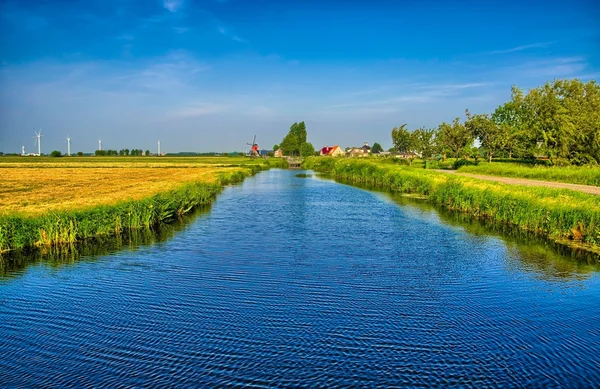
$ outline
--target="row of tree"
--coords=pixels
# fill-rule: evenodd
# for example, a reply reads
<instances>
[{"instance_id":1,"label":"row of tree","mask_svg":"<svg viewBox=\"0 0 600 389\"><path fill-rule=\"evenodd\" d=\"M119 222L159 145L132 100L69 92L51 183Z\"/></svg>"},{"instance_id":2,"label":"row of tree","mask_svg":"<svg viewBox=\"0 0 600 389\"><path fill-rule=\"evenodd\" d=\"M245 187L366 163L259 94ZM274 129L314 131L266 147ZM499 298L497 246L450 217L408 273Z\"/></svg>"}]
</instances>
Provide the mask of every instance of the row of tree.
<instances>
[{"instance_id":1,"label":"row of tree","mask_svg":"<svg viewBox=\"0 0 600 389\"><path fill-rule=\"evenodd\" d=\"M148 156L152 153L148 150L144 151L141 149L136 149L128 150L130 149L113 150L107 149L109 150L96 150L95 153L96 156L144 156L142 155Z\"/></svg>"},{"instance_id":2,"label":"row of tree","mask_svg":"<svg viewBox=\"0 0 600 389\"><path fill-rule=\"evenodd\" d=\"M532 89L526 94L517 87L513 87L510 101L501 105L491 114L472 114L466 109L466 119L463 123L459 118L455 118L452 123L443 123L434 129L422 128L409 132L405 124L392 130L392 140L397 151L418 154L425 159L437 154L459 157L482 153L491 162L494 157L502 156L524 158L546 157L554 162L563 161L579 165L600 163L600 85L593 81L585 83L577 79L550 81L541 87ZM479 148L474 150L475 139L479 144Z\"/></svg>"}]
</instances>

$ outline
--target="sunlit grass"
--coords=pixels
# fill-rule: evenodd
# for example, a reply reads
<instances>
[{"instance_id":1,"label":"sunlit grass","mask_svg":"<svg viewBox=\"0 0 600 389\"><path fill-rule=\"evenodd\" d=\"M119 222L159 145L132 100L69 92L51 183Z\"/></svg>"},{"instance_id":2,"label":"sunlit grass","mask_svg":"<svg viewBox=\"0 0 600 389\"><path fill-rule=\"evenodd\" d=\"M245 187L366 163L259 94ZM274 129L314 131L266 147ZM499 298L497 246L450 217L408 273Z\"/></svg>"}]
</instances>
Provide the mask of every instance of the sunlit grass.
<instances>
[{"instance_id":1,"label":"sunlit grass","mask_svg":"<svg viewBox=\"0 0 600 389\"><path fill-rule=\"evenodd\" d=\"M570 183L598 186L600 186L600 167L585 166L579 167L575 166L563 167L558 167L538 165L523 165L507 163L500 163L495 162L491 163L481 163L476 166L464 166L458 169L459 172L521 178Z\"/></svg>"},{"instance_id":2,"label":"sunlit grass","mask_svg":"<svg viewBox=\"0 0 600 389\"><path fill-rule=\"evenodd\" d=\"M180 217L189 212L196 206L212 202L224 185L240 182L249 175L270 167L283 167L284 161L243 158L178 158L176 163L160 158L112 158L93 158L89 157L58 162L48 158L23 158L11 163L2 158L4 165L0 169L3 184L0 188L0 251L36 245L48 246L73 243L77 241L118 234L124 231L151 227Z\"/></svg>"}]
</instances>

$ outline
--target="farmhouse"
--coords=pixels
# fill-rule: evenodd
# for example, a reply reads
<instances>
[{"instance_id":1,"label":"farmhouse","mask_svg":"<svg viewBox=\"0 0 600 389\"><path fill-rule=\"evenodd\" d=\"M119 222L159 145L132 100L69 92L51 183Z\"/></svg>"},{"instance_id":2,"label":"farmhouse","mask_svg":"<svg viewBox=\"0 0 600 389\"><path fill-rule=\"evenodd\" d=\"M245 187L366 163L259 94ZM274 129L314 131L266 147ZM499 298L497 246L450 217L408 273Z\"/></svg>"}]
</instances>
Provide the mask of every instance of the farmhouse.
<instances>
[{"instance_id":1,"label":"farmhouse","mask_svg":"<svg viewBox=\"0 0 600 389\"><path fill-rule=\"evenodd\" d=\"M277 149L279 150L274 151L274 157L279 157L279 158L283 157L283 153L281 149Z\"/></svg>"},{"instance_id":2,"label":"farmhouse","mask_svg":"<svg viewBox=\"0 0 600 389\"><path fill-rule=\"evenodd\" d=\"M322 156L327 155L335 157L341 156L345 155L344 151L337 145L334 146L327 146L322 148L320 152L321 157Z\"/></svg>"}]
</instances>

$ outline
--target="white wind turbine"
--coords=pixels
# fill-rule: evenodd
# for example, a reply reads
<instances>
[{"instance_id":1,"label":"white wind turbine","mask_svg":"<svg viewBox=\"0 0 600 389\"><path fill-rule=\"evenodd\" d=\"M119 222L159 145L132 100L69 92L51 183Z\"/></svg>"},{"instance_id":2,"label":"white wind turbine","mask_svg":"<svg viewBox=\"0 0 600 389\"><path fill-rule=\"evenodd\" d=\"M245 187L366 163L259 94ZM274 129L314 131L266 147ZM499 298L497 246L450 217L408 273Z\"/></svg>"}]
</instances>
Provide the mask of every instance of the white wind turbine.
<instances>
[{"instance_id":1,"label":"white wind turbine","mask_svg":"<svg viewBox=\"0 0 600 389\"><path fill-rule=\"evenodd\" d=\"M160 143L160 139L158 142L158 156L161 156Z\"/></svg>"},{"instance_id":2,"label":"white wind turbine","mask_svg":"<svg viewBox=\"0 0 600 389\"><path fill-rule=\"evenodd\" d=\"M69 156L71 155L70 151L71 143L71 138L69 134L66 139L67 141L67 155Z\"/></svg>"},{"instance_id":3,"label":"white wind turbine","mask_svg":"<svg viewBox=\"0 0 600 389\"><path fill-rule=\"evenodd\" d=\"M97 150L102 151L102 141L103 140L99 139L98 143L99 145L99 149Z\"/></svg>"},{"instance_id":4,"label":"white wind turbine","mask_svg":"<svg viewBox=\"0 0 600 389\"><path fill-rule=\"evenodd\" d=\"M36 139L36 143L38 147L38 156L41 156L41 128L39 132L36 132L34 127L34 132L36 135L34 138Z\"/></svg>"}]
</instances>

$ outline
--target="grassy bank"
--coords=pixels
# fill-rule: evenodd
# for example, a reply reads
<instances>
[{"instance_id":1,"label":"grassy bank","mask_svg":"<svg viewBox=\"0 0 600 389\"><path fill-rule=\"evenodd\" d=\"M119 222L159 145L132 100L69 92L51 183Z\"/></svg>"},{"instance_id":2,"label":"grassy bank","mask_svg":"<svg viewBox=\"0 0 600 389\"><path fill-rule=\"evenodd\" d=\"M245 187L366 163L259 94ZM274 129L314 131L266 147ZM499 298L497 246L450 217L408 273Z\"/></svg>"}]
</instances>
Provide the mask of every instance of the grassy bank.
<instances>
[{"instance_id":1,"label":"grassy bank","mask_svg":"<svg viewBox=\"0 0 600 389\"><path fill-rule=\"evenodd\" d=\"M452 176L432 171L401 166L392 166L370 161L313 157L305 160L304 168L331 173L335 178L357 184L374 186L397 192L425 196L429 202L446 208L518 227L547 237L558 242L586 246L587 249L600 253L600 197L563 189L538 188L496 183L458 176Z\"/></svg>"},{"instance_id":2,"label":"grassy bank","mask_svg":"<svg viewBox=\"0 0 600 389\"><path fill-rule=\"evenodd\" d=\"M491 163L484 162L476 166L463 166L458 169L459 172L509 177L533 179L537 180L561 182L587 185L600 186L600 167L585 166L581 167L571 166L573 167L558 167L538 165L525 165L495 162Z\"/></svg>"},{"instance_id":3,"label":"grassy bank","mask_svg":"<svg viewBox=\"0 0 600 389\"><path fill-rule=\"evenodd\" d=\"M188 168L190 174L182 180L167 168L157 180L158 186L153 186L151 181L145 181L149 169L138 169L132 172L126 168L115 168L114 173L127 178L106 183L109 191L124 200L116 200L111 203L105 203L106 198L94 198L94 188L102 193L103 184L91 173L81 177L91 177L95 182L74 183L81 187L79 191L71 189L68 196L62 187L52 186L50 177L65 173L60 169L45 169L48 179L39 191L36 187L24 192L3 190L4 195L14 199L22 195L26 198L35 198L38 204L44 204L46 192L55 193L53 198L64 199L54 207L40 213L26 206L21 207L21 213L5 205L0 216L0 252L32 246L53 246L72 243L107 236L118 235L125 231L140 229L151 229L162 223L167 223L180 217L200 205L211 203L225 185L241 182L244 178L257 172L272 167L283 167L283 162L275 159L265 163L262 159L236 167L228 165L220 169L205 170ZM151 195L136 198L130 197L127 189L132 182L129 178L133 173L135 185L151 187L144 190ZM173 187L167 190L160 190L164 182ZM74 202L69 200L73 191L79 200ZM88 185L92 187L89 191L85 190ZM74 208L65 208L65 204Z\"/></svg>"}]
</instances>

